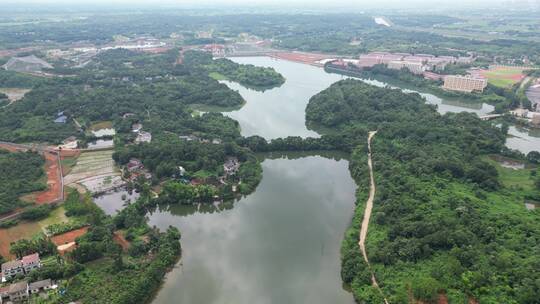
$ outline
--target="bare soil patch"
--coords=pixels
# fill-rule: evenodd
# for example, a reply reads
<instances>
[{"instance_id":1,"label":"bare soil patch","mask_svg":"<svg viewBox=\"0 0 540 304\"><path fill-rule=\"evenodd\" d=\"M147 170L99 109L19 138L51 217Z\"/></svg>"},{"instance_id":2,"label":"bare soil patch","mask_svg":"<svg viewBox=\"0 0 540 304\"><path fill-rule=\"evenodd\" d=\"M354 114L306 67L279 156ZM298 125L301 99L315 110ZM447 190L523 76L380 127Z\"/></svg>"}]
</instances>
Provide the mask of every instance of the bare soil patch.
<instances>
[{"instance_id":1,"label":"bare soil patch","mask_svg":"<svg viewBox=\"0 0 540 304\"><path fill-rule=\"evenodd\" d=\"M62 199L62 194L63 190L61 185L62 185L60 170L57 156L51 153L44 153L46 161L46 166L47 182L48 188L46 191L35 193L35 202L39 205L44 204L48 204L56 202Z\"/></svg>"},{"instance_id":2,"label":"bare soil patch","mask_svg":"<svg viewBox=\"0 0 540 304\"><path fill-rule=\"evenodd\" d=\"M89 228L87 227L84 227L74 230L61 234L51 237L51 241L56 245L58 246L67 244L73 242L75 242L76 238L77 238L87 233L87 232Z\"/></svg>"}]
</instances>

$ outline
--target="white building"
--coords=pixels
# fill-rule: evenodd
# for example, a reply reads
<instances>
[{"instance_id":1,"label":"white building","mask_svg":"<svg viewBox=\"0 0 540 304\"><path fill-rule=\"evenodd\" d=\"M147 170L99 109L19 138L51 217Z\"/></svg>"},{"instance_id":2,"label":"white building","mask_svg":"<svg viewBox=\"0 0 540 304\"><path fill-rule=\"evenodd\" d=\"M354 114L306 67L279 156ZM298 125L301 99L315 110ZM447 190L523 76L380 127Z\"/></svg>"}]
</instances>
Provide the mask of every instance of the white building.
<instances>
[{"instance_id":1,"label":"white building","mask_svg":"<svg viewBox=\"0 0 540 304\"><path fill-rule=\"evenodd\" d=\"M400 61L392 61L388 63L388 68L391 69L400 70L404 68L407 68L411 73L416 74L422 74L425 70L426 72L427 68L424 64L420 62Z\"/></svg>"}]
</instances>

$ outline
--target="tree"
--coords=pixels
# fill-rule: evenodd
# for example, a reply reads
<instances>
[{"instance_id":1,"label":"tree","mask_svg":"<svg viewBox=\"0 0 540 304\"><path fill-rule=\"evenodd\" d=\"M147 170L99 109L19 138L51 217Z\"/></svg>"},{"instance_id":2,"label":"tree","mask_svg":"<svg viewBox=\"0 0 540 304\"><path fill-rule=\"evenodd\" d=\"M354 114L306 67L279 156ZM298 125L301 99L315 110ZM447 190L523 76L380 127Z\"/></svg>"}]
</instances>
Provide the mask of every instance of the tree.
<instances>
[{"instance_id":1,"label":"tree","mask_svg":"<svg viewBox=\"0 0 540 304\"><path fill-rule=\"evenodd\" d=\"M539 164L540 162L540 152L536 151L532 151L528 153L526 157L528 161L535 164Z\"/></svg>"}]
</instances>

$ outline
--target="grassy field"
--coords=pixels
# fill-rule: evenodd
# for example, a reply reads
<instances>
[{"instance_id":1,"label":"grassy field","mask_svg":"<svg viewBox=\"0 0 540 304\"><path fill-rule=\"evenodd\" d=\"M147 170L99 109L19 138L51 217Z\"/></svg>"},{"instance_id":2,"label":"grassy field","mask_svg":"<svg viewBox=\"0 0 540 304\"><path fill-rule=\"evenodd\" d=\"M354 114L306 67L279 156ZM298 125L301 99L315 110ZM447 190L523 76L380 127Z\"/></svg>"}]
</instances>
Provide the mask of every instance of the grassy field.
<instances>
[{"instance_id":1,"label":"grassy field","mask_svg":"<svg viewBox=\"0 0 540 304\"><path fill-rule=\"evenodd\" d=\"M502 166L496 161L490 158L486 157L485 160L495 166L499 174L500 179L504 186L509 188L520 187L525 191L532 191L534 186L534 181L531 176L531 172L537 169L534 167L527 167L524 169L518 169L506 168Z\"/></svg>"},{"instance_id":2,"label":"grassy field","mask_svg":"<svg viewBox=\"0 0 540 304\"><path fill-rule=\"evenodd\" d=\"M511 86L516 83L520 82L524 77L523 68L515 67L496 67L482 72L482 75L487 78L489 83L495 86L502 87L507 87Z\"/></svg>"},{"instance_id":3,"label":"grassy field","mask_svg":"<svg viewBox=\"0 0 540 304\"><path fill-rule=\"evenodd\" d=\"M26 222L28 221L21 222L15 226L4 229L0 229L0 254L8 259L14 257L9 253L10 243L22 239L28 239L39 233L44 232L45 227L56 223L67 222L68 220L65 215L65 211L63 207L58 207L50 213L48 217L42 220L34 222Z\"/></svg>"},{"instance_id":4,"label":"grassy field","mask_svg":"<svg viewBox=\"0 0 540 304\"><path fill-rule=\"evenodd\" d=\"M228 78L224 75L217 72L213 72L209 73L209 76L214 79L219 81L220 80L227 80Z\"/></svg>"},{"instance_id":5,"label":"grassy field","mask_svg":"<svg viewBox=\"0 0 540 304\"><path fill-rule=\"evenodd\" d=\"M101 122L97 122L92 124L89 128L90 131L96 131L102 129L108 129L113 127L113 125L111 121L103 121Z\"/></svg>"}]
</instances>

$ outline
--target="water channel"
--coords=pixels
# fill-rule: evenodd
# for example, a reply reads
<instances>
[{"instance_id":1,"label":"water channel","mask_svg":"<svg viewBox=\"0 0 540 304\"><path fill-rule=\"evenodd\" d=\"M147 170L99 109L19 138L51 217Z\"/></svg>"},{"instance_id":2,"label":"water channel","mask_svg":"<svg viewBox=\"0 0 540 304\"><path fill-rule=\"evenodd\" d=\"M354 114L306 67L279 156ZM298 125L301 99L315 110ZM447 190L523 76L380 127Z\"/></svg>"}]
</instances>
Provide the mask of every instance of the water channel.
<instances>
[{"instance_id":1,"label":"water channel","mask_svg":"<svg viewBox=\"0 0 540 304\"><path fill-rule=\"evenodd\" d=\"M270 157L262 161L263 179L255 192L219 212L214 209L179 206L164 207L149 215L151 225L164 229L172 224L182 231L183 260L168 274L163 286L154 299L154 303L239 303L354 303L352 295L343 289L341 281L339 251L344 232L353 214L355 185L348 171L348 162L337 155L292 155L285 157ZM282 87L261 92L245 88L235 83L226 83L233 89L238 90L247 102L241 109L225 113L240 122L243 136L259 135L268 139L290 136L319 136L305 127L305 109L309 98L344 77L326 73L322 68L264 57L233 58L236 62L273 67L287 78ZM455 112L466 111L484 114L494 109L485 104L472 104L455 100L444 100L433 95L422 92L428 103L437 104L440 112ZM514 128L510 131L523 139L514 138L508 145L525 150L540 146L540 138L532 136L525 131ZM382 86L387 84L369 79L372 84Z\"/></svg>"}]
</instances>

